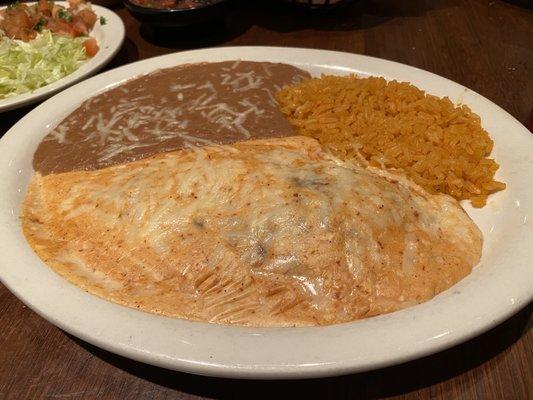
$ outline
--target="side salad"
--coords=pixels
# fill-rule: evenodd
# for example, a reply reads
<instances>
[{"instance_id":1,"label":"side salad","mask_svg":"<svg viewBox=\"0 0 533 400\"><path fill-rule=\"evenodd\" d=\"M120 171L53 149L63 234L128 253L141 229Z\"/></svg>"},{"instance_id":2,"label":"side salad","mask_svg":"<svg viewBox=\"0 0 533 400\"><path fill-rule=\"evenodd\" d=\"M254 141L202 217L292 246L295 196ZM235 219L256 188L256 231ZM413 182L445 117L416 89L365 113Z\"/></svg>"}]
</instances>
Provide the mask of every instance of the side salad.
<instances>
[{"instance_id":1,"label":"side salad","mask_svg":"<svg viewBox=\"0 0 533 400\"><path fill-rule=\"evenodd\" d=\"M56 81L73 72L89 58L94 56L99 50L98 44L95 39L88 36L99 19L88 3L83 0L69 0L69 7L65 7L46 0L40 0L35 4L29 5L17 2L0 11L0 99L30 92ZM105 20L100 19L100 24L105 24Z\"/></svg>"}]
</instances>

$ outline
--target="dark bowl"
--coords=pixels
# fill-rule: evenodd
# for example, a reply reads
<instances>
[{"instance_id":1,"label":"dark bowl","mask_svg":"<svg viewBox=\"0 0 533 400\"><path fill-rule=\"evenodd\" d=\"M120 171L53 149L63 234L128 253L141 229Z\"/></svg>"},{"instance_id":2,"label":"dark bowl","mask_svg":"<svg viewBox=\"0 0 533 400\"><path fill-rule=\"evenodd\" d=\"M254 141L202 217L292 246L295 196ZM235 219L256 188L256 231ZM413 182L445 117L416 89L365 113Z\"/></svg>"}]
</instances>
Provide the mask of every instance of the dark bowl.
<instances>
[{"instance_id":1,"label":"dark bowl","mask_svg":"<svg viewBox=\"0 0 533 400\"><path fill-rule=\"evenodd\" d=\"M159 9L141 6L133 3L129 0L123 0L125 6L134 17L141 22L150 25L158 27L182 27L206 23L218 19L223 18L229 7L232 0L219 0L213 3L193 8L163 9Z\"/></svg>"}]
</instances>

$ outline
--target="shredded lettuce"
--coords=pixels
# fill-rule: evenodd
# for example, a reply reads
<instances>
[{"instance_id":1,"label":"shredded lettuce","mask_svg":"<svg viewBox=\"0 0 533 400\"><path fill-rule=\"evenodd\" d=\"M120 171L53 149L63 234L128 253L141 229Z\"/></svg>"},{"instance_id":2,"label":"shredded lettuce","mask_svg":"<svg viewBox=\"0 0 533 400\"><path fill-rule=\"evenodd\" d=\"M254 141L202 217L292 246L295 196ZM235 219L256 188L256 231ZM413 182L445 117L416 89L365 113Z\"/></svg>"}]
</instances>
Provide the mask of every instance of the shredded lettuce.
<instances>
[{"instance_id":1,"label":"shredded lettuce","mask_svg":"<svg viewBox=\"0 0 533 400\"><path fill-rule=\"evenodd\" d=\"M0 30L0 99L30 92L56 81L75 71L87 58L84 48L83 43L87 38L83 37L74 38L53 34L48 30L44 30L35 39L28 42L10 39L2 35Z\"/></svg>"}]
</instances>

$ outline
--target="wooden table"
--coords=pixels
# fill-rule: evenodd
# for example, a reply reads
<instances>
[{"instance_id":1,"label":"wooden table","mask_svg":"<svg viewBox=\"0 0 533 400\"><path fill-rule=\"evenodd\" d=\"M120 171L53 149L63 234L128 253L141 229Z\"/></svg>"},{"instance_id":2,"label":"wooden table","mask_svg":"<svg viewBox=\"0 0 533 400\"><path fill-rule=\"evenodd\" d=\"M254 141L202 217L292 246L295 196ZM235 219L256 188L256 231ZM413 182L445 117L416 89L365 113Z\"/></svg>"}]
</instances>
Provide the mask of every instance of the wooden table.
<instances>
[{"instance_id":1,"label":"wooden table","mask_svg":"<svg viewBox=\"0 0 533 400\"><path fill-rule=\"evenodd\" d=\"M402 365L362 374L318 380L265 382L213 379L172 372L138 363L103 351L64 333L32 312L0 285L0 399L150 399L237 398L253 399L302 398L489 399L533 399L533 336L531 328L531 305L493 330L464 344L438 354ZM498 104L519 120L525 122L533 106L533 15L529 1L449 0L364 0L356 3L340 13L312 14L281 9L264 2L246 2L222 24L200 29L178 31L161 40L149 29L141 26L122 8L115 9L126 23L127 37L124 47L112 63L111 67L141 59L185 49L229 45L266 45L306 47L354 52L394 60L431 71L467 86ZM32 108L29 107L0 115L0 135Z\"/></svg>"}]
</instances>

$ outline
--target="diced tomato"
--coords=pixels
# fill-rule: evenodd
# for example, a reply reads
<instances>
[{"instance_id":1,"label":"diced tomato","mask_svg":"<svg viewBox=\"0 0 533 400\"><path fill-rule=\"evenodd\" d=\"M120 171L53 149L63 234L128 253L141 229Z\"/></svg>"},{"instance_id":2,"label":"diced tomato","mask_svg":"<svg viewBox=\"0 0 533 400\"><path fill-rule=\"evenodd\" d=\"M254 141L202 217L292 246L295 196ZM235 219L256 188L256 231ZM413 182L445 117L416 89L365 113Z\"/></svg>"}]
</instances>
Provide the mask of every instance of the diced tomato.
<instances>
[{"instance_id":1,"label":"diced tomato","mask_svg":"<svg viewBox=\"0 0 533 400\"><path fill-rule=\"evenodd\" d=\"M85 39L84 44L85 52L88 57L92 57L97 54L98 50L99 52L99 47L97 42L94 38L91 38L86 40Z\"/></svg>"},{"instance_id":2,"label":"diced tomato","mask_svg":"<svg viewBox=\"0 0 533 400\"><path fill-rule=\"evenodd\" d=\"M72 26L67 22L59 18L49 19L46 25L46 29L47 28L54 33L68 35L66 36L76 37L75 32Z\"/></svg>"},{"instance_id":3,"label":"diced tomato","mask_svg":"<svg viewBox=\"0 0 533 400\"><path fill-rule=\"evenodd\" d=\"M79 5L85 3L85 0L68 0L69 5L73 8L77 8L78 6Z\"/></svg>"},{"instance_id":4,"label":"diced tomato","mask_svg":"<svg viewBox=\"0 0 533 400\"><path fill-rule=\"evenodd\" d=\"M4 17L2 24L6 26L12 25L20 28L24 28L31 29L33 26L32 22L30 18L23 9L14 8L12 9L6 9Z\"/></svg>"},{"instance_id":5,"label":"diced tomato","mask_svg":"<svg viewBox=\"0 0 533 400\"><path fill-rule=\"evenodd\" d=\"M36 32L33 29L34 24L23 8L6 9L3 18L0 22L0 28L5 32L6 36L12 39L17 39L27 41L32 39L36 36Z\"/></svg>"},{"instance_id":6,"label":"diced tomato","mask_svg":"<svg viewBox=\"0 0 533 400\"><path fill-rule=\"evenodd\" d=\"M51 6L50 5L47 0L39 0L38 5L38 10L42 13L47 16L51 16L52 12Z\"/></svg>"},{"instance_id":7,"label":"diced tomato","mask_svg":"<svg viewBox=\"0 0 533 400\"><path fill-rule=\"evenodd\" d=\"M91 30L94 26L97 20L97 17L95 13L91 10L87 9L83 9L76 15L81 18L86 26Z\"/></svg>"},{"instance_id":8,"label":"diced tomato","mask_svg":"<svg viewBox=\"0 0 533 400\"><path fill-rule=\"evenodd\" d=\"M76 16L75 15L72 19L71 26L73 30L74 34L74 36L83 36L88 34L89 30L88 28L80 17Z\"/></svg>"}]
</instances>

